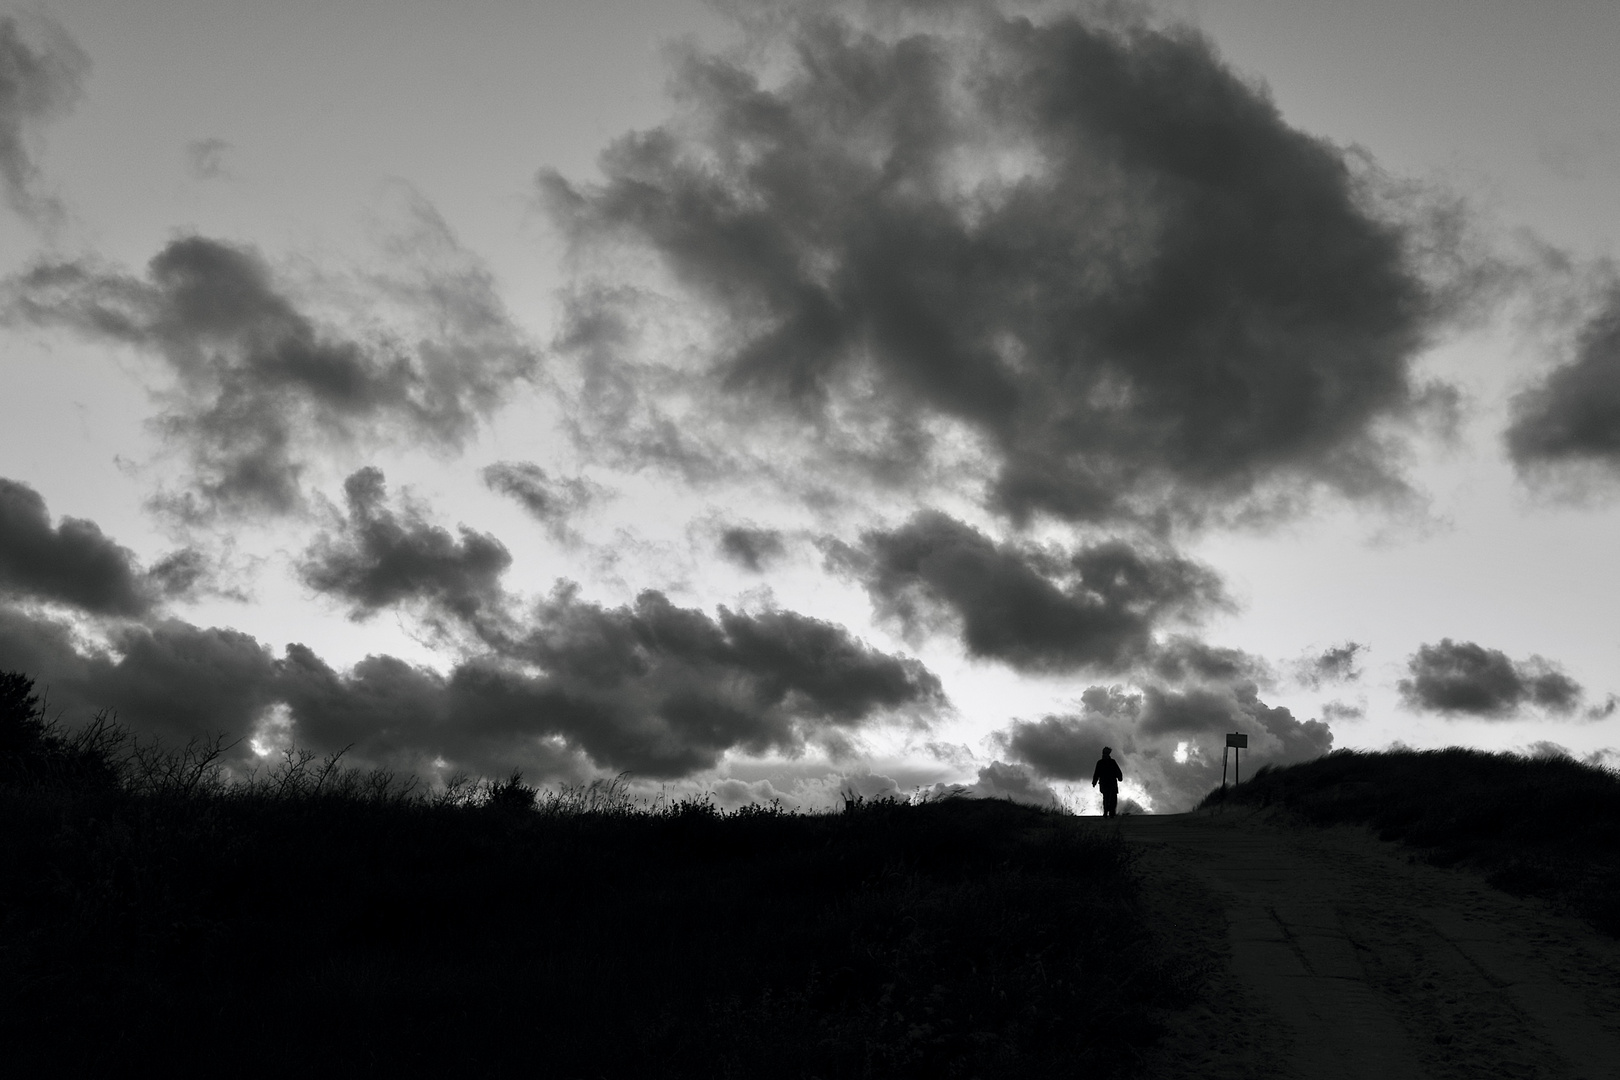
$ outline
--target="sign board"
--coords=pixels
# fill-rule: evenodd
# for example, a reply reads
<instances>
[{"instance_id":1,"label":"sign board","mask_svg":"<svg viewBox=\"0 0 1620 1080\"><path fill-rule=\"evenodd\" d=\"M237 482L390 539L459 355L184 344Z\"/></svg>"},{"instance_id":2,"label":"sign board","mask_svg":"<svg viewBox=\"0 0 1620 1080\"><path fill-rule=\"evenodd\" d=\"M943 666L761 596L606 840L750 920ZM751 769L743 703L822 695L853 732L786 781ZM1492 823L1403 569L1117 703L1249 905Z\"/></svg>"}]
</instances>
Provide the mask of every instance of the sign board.
<instances>
[{"instance_id":1,"label":"sign board","mask_svg":"<svg viewBox=\"0 0 1620 1080\"><path fill-rule=\"evenodd\" d=\"M1226 734L1226 743L1227 747L1247 748L1248 744L1248 738L1247 734L1241 733Z\"/></svg>"}]
</instances>

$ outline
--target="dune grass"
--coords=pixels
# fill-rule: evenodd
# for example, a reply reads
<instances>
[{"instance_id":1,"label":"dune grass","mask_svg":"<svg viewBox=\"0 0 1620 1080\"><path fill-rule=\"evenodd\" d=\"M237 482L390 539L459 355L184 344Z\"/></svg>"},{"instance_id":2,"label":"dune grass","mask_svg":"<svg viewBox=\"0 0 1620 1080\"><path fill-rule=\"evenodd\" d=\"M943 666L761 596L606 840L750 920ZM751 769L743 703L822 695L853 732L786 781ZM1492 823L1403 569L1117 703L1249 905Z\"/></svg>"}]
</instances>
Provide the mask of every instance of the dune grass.
<instances>
[{"instance_id":1,"label":"dune grass","mask_svg":"<svg viewBox=\"0 0 1620 1080\"><path fill-rule=\"evenodd\" d=\"M770 806L723 813L705 799L639 805L612 783L537 794L518 778L428 794L391 778L297 755L247 783L223 782L215 743L164 753L136 746L113 725L71 736L33 722L1 729L0 820L0 1042L12 1067L56 1073L201 1072L242 1074L459 1075L497 1067L552 1077L985 1077L1042 1074L1133 1075L1160 1032L1159 1017L1194 1000L1204 973L1169 953L1149 930L1130 849L1116 839L1075 829L1061 815L1003 802L956 800L920 805L851 800L840 814L791 814Z\"/></svg>"},{"instance_id":2,"label":"dune grass","mask_svg":"<svg viewBox=\"0 0 1620 1080\"><path fill-rule=\"evenodd\" d=\"M1228 802L1283 807L1316 824L1370 824L1382 838L1414 845L1440 864L1462 864L1483 872L1492 883L1511 893L1548 898L1582 915L1603 932L1620 937L1620 774L1563 757L1534 758L1460 748L1440 750L1375 752L1338 751L1311 762L1278 768L1268 767L1226 794ZM1204 799L1205 807L1220 803L1219 791Z\"/></svg>"}]
</instances>

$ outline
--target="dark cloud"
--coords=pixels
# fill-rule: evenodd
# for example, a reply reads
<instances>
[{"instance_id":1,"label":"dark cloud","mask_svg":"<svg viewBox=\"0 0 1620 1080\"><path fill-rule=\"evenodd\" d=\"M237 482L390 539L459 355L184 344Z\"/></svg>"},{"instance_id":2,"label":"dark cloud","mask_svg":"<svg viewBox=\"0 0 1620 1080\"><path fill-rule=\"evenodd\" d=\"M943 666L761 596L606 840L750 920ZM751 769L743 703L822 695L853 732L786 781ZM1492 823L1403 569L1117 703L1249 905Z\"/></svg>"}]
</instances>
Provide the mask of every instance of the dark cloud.
<instances>
[{"instance_id":1,"label":"dark cloud","mask_svg":"<svg viewBox=\"0 0 1620 1080\"><path fill-rule=\"evenodd\" d=\"M456 446L499 401L509 384L530 374L534 360L505 318L487 275L454 266L433 280L395 283L438 330L407 347L385 335L364 339L320 326L251 247L194 236L171 241L138 277L83 262L42 264L8 282L7 317L40 325L57 325L159 354L174 378L156 427L184 447L193 470L192 489L165 501L166 506L192 518L218 513L288 513L304 505L301 476L312 447L402 433L433 444Z\"/></svg>"},{"instance_id":2,"label":"dark cloud","mask_svg":"<svg viewBox=\"0 0 1620 1080\"><path fill-rule=\"evenodd\" d=\"M1027 804L1054 807L1061 805L1062 801L1051 785L1043 781L1027 766L996 761L979 769L976 781L963 793L985 798L999 798Z\"/></svg>"},{"instance_id":3,"label":"dark cloud","mask_svg":"<svg viewBox=\"0 0 1620 1080\"><path fill-rule=\"evenodd\" d=\"M1293 675L1300 684L1315 690L1323 686L1358 681L1362 673L1356 665L1356 658L1367 651L1368 646L1355 642L1347 642L1342 645L1329 648L1318 654L1306 656L1292 663Z\"/></svg>"},{"instance_id":4,"label":"dark cloud","mask_svg":"<svg viewBox=\"0 0 1620 1080\"><path fill-rule=\"evenodd\" d=\"M1147 661L1154 650L1153 632L1163 621L1195 617L1225 602L1220 583L1212 571L1169 553L1138 550L1120 540L1098 543L1067 553L1001 543L938 511L923 511L895 530L865 532L858 547L829 546L831 563L861 579L882 616L896 620L911 634L955 623L968 650L975 656L999 660L1024 671L1063 671L1090 668L1117 669Z\"/></svg>"},{"instance_id":5,"label":"dark cloud","mask_svg":"<svg viewBox=\"0 0 1620 1080\"><path fill-rule=\"evenodd\" d=\"M68 517L53 528L44 498L30 486L0 477L0 594L69 604L89 612L111 615L140 615L150 607L153 597L135 562L133 554L107 537L93 521Z\"/></svg>"},{"instance_id":6,"label":"dark cloud","mask_svg":"<svg viewBox=\"0 0 1620 1080\"><path fill-rule=\"evenodd\" d=\"M1576 709L1582 694L1581 686L1544 659L1534 656L1523 662L1512 661L1505 653L1469 642L1455 642L1447 637L1437 644L1423 645L1407 660L1411 677L1398 682L1399 694L1409 707L1452 715L1468 715L1491 719L1506 719L1515 716L1528 704L1559 714L1568 714Z\"/></svg>"},{"instance_id":7,"label":"dark cloud","mask_svg":"<svg viewBox=\"0 0 1620 1080\"><path fill-rule=\"evenodd\" d=\"M216 137L205 137L188 142L185 147L185 155L188 171L193 178L199 180L223 179L229 175L224 161L234 146L226 140Z\"/></svg>"},{"instance_id":8,"label":"dark cloud","mask_svg":"<svg viewBox=\"0 0 1620 1080\"><path fill-rule=\"evenodd\" d=\"M1068 781L1089 781L1103 746L1115 746L1126 741L1124 728L1095 717L1084 715L1079 717L1069 716L1049 716L1037 721L1014 721L1004 734L1006 752L1047 776Z\"/></svg>"},{"instance_id":9,"label":"dark cloud","mask_svg":"<svg viewBox=\"0 0 1620 1080\"><path fill-rule=\"evenodd\" d=\"M565 734L601 765L657 776L673 776L712 766L726 750L797 753L810 740L830 741L835 747L875 715L899 713L923 717L945 705L939 680L917 661L877 652L834 624L779 609L750 615L721 608L717 619L695 609L678 608L659 592L643 592L633 605L611 609L581 601L571 589L561 589L539 607L533 631L502 650L549 673L543 687L571 719L560 721Z\"/></svg>"},{"instance_id":10,"label":"dark cloud","mask_svg":"<svg viewBox=\"0 0 1620 1080\"><path fill-rule=\"evenodd\" d=\"M1265 764L1284 764L1312 759L1332 750L1333 736L1328 724L1318 720L1298 721L1287 708L1266 706L1252 685L1231 687L1172 690L1150 686L1136 692L1117 687L1093 687L1084 692L1079 713L1044 717L1036 721L1015 721L994 737L1004 752L1045 779L1088 783L1103 746L1111 746L1125 773L1128 784L1139 785L1153 801L1156 812L1187 808L1220 782L1225 733L1240 732L1250 735L1243 761L1245 775Z\"/></svg>"},{"instance_id":11,"label":"dark cloud","mask_svg":"<svg viewBox=\"0 0 1620 1080\"><path fill-rule=\"evenodd\" d=\"M718 547L720 554L730 562L756 573L761 572L785 554L786 549L781 531L749 526L734 526L725 529L719 534Z\"/></svg>"},{"instance_id":12,"label":"dark cloud","mask_svg":"<svg viewBox=\"0 0 1620 1080\"><path fill-rule=\"evenodd\" d=\"M176 740L222 733L238 740L233 760L251 765L256 750L290 741L325 754L349 747L352 762L431 774L458 768L493 776L521 766L534 778L576 777L598 769L672 779L716 766L727 753L796 755L812 744L843 752L862 729L887 717L922 723L946 704L938 679L917 661L876 651L836 625L785 611L707 613L676 607L658 592L643 593L633 605L611 609L588 603L563 588L538 607L529 628L443 674L390 656L369 656L347 673L337 671L304 645L289 645L280 659L252 637L232 630L199 628L178 620L116 629L102 647L83 641L68 624L0 605L0 670L24 670L48 688L51 705L77 722L106 706L137 731Z\"/></svg>"},{"instance_id":13,"label":"dark cloud","mask_svg":"<svg viewBox=\"0 0 1620 1080\"><path fill-rule=\"evenodd\" d=\"M165 620L150 626L121 626L109 634L109 650L86 646L66 624L0 606L0 670L26 671L47 691L52 711L61 710L68 723L79 723L101 708L115 709L120 720L138 732L175 741L221 733L244 738L274 698L275 660L267 649L248 635L230 629L203 629L179 620Z\"/></svg>"},{"instance_id":14,"label":"dark cloud","mask_svg":"<svg viewBox=\"0 0 1620 1080\"><path fill-rule=\"evenodd\" d=\"M1620 469L1620 284L1615 284L1600 309L1589 318L1576 337L1575 357L1514 398L1513 418L1505 436L1509 452L1520 469L1533 473L1548 466L1595 463L1608 469Z\"/></svg>"},{"instance_id":15,"label":"dark cloud","mask_svg":"<svg viewBox=\"0 0 1620 1080\"><path fill-rule=\"evenodd\" d=\"M1258 698L1256 688L1249 686L1226 689L1199 688L1180 691L1166 691L1151 687L1144 690L1142 711L1139 717L1139 730L1146 736L1194 737L1210 740L1229 731L1251 733L1251 750L1257 754L1257 765L1267 758L1281 762L1305 760L1329 752L1334 738L1327 724L1319 720L1297 721L1286 707L1269 707Z\"/></svg>"},{"instance_id":16,"label":"dark cloud","mask_svg":"<svg viewBox=\"0 0 1620 1080\"><path fill-rule=\"evenodd\" d=\"M163 555L147 569L145 576L147 585L152 592L166 600L194 600L204 596L222 597L245 602L251 598L241 587L231 583L222 559L195 547L188 546Z\"/></svg>"},{"instance_id":17,"label":"dark cloud","mask_svg":"<svg viewBox=\"0 0 1620 1080\"><path fill-rule=\"evenodd\" d=\"M795 431L889 479L916 477L967 436L988 451L991 503L1017 519L1038 511L1080 521L1174 512L1235 512L1254 494L1270 500L1320 485L1357 495L1400 488L1388 421L1414 418L1434 398L1414 382L1410 364L1432 337L1443 303L1423 281L1414 235L1377 215L1350 158L1335 146L1289 127L1264 89L1233 72L1195 30L1154 28L1126 14L1029 20L980 5L910 5L902 33L864 26L855 6L801 3L757 22L751 48L731 55L690 54L674 76L679 118L618 140L601 157L602 182L579 185L549 171L539 181L551 212L580 252L599 256L603 270L571 293L571 323L560 343L601 387L595 438L654 460L661 445L683 461L702 453L698 421L768 416L773 441ZM618 274L638 253L653 253L710 347L690 349L692 330L636 337L648 289ZM679 411L663 411L639 385L688 388ZM680 432L680 450L658 432Z\"/></svg>"},{"instance_id":18,"label":"dark cloud","mask_svg":"<svg viewBox=\"0 0 1620 1080\"><path fill-rule=\"evenodd\" d=\"M396 510L388 505L384 474L372 466L353 473L344 483L348 517L335 533L323 533L304 554L299 565L300 578L311 588L349 602L354 619L366 618L381 608L404 602L420 602L468 623L500 606L502 595L500 579L513 559L496 537L460 526L459 538L425 520L420 510L408 505Z\"/></svg>"},{"instance_id":19,"label":"dark cloud","mask_svg":"<svg viewBox=\"0 0 1620 1080\"><path fill-rule=\"evenodd\" d=\"M502 461L488 466L481 472L484 482L493 490L513 498L544 526L554 539L566 543L576 543L579 537L569 525L572 518L603 498L608 493L601 486L583 478L553 477L535 463Z\"/></svg>"},{"instance_id":20,"label":"dark cloud","mask_svg":"<svg viewBox=\"0 0 1620 1080\"><path fill-rule=\"evenodd\" d=\"M1271 684L1273 677L1269 665L1258 657L1235 648L1215 646L1184 635L1173 635L1152 650L1147 667L1156 678L1171 683L1201 683L1230 684L1244 683Z\"/></svg>"},{"instance_id":21,"label":"dark cloud","mask_svg":"<svg viewBox=\"0 0 1620 1080\"><path fill-rule=\"evenodd\" d=\"M162 595L169 597L191 597L201 591L210 581L213 570L211 562L203 552L193 547L185 547L163 557L148 570L148 579Z\"/></svg>"},{"instance_id":22,"label":"dark cloud","mask_svg":"<svg viewBox=\"0 0 1620 1080\"><path fill-rule=\"evenodd\" d=\"M1335 701L1330 701L1322 705L1322 715L1324 720L1329 722L1361 720L1365 717L1366 710L1364 705L1347 703Z\"/></svg>"},{"instance_id":23,"label":"dark cloud","mask_svg":"<svg viewBox=\"0 0 1620 1080\"><path fill-rule=\"evenodd\" d=\"M39 172L31 145L41 124L66 113L79 101L90 65L88 57L59 25L37 13L23 22L13 15L0 16L0 184L11 207L27 219L50 221L60 216L62 208L39 188Z\"/></svg>"}]
</instances>

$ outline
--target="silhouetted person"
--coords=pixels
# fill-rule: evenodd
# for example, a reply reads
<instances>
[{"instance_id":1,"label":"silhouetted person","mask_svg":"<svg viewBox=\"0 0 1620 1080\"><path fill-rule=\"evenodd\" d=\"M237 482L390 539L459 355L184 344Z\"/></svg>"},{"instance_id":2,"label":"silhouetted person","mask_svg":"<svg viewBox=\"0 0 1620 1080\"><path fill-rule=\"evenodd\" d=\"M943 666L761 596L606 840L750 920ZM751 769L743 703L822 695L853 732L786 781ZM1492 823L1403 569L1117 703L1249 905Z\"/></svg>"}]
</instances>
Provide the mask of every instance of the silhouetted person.
<instances>
[{"instance_id":1,"label":"silhouetted person","mask_svg":"<svg viewBox=\"0 0 1620 1080\"><path fill-rule=\"evenodd\" d=\"M1117 817L1118 788L1123 776L1120 766L1111 756L1111 748L1104 747L1100 758L1095 767L1092 780L1092 787L1100 787L1103 795L1103 817Z\"/></svg>"}]
</instances>

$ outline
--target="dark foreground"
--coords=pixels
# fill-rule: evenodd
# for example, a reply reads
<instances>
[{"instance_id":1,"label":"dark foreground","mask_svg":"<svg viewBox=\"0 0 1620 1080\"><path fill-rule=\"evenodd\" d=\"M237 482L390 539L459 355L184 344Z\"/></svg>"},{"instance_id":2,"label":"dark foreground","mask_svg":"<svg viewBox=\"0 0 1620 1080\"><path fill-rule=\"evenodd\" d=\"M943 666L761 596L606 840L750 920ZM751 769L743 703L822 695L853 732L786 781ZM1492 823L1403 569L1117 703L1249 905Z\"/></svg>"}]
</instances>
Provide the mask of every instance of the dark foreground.
<instances>
[{"instance_id":1,"label":"dark foreground","mask_svg":"<svg viewBox=\"0 0 1620 1080\"><path fill-rule=\"evenodd\" d=\"M427 797L394 779L294 757L250 782L223 783L208 745L170 751L140 746L108 724L67 731L42 726L23 679L0 675L0 1038L9 1070L58 1074L172 1073L414 1075L508 1069L550 1077L1259 1077L1330 1074L1370 1047L1401 1047L1416 1075L1518 1075L1516 1059L1579 1062L1620 1036L1599 1019L1575 1023L1616 981L1572 929L1569 959L1555 964L1543 917L1457 891L1428 861L1479 868L1503 889L1552 899L1614 933L1620 882L1620 779L1588 766L1473 753L1343 754L1259 775L1190 819L1100 822L994 801L848 803L842 814L798 815L763 806L725 814L703 799L639 806L612 785L541 795L516 781ZM1369 825L1419 852L1331 850L1299 823ZM1501 998L1496 1015L1453 1008L1488 991ZM1411 869L1398 905L1387 863ZM1520 1025L1513 1053L1491 1041Z\"/></svg>"},{"instance_id":2,"label":"dark foreground","mask_svg":"<svg viewBox=\"0 0 1620 1080\"><path fill-rule=\"evenodd\" d=\"M1115 836L1086 833L1060 815L998 802L852 803L844 814L795 815L764 808L723 815L703 800L639 809L606 788L536 800L514 783L461 799L420 799L379 777L291 766L247 786L213 781L202 754L105 765L103 749L46 740L24 755L12 748L0 792L0 1039L9 1069L57 1074L153 1071L247 1074L464 1075L494 1067L553 1077L983 1077L1029 1075L1131 1076L1161 1031L1164 1012L1192 1001L1202 976L1151 933L1130 848Z\"/></svg>"}]
</instances>

